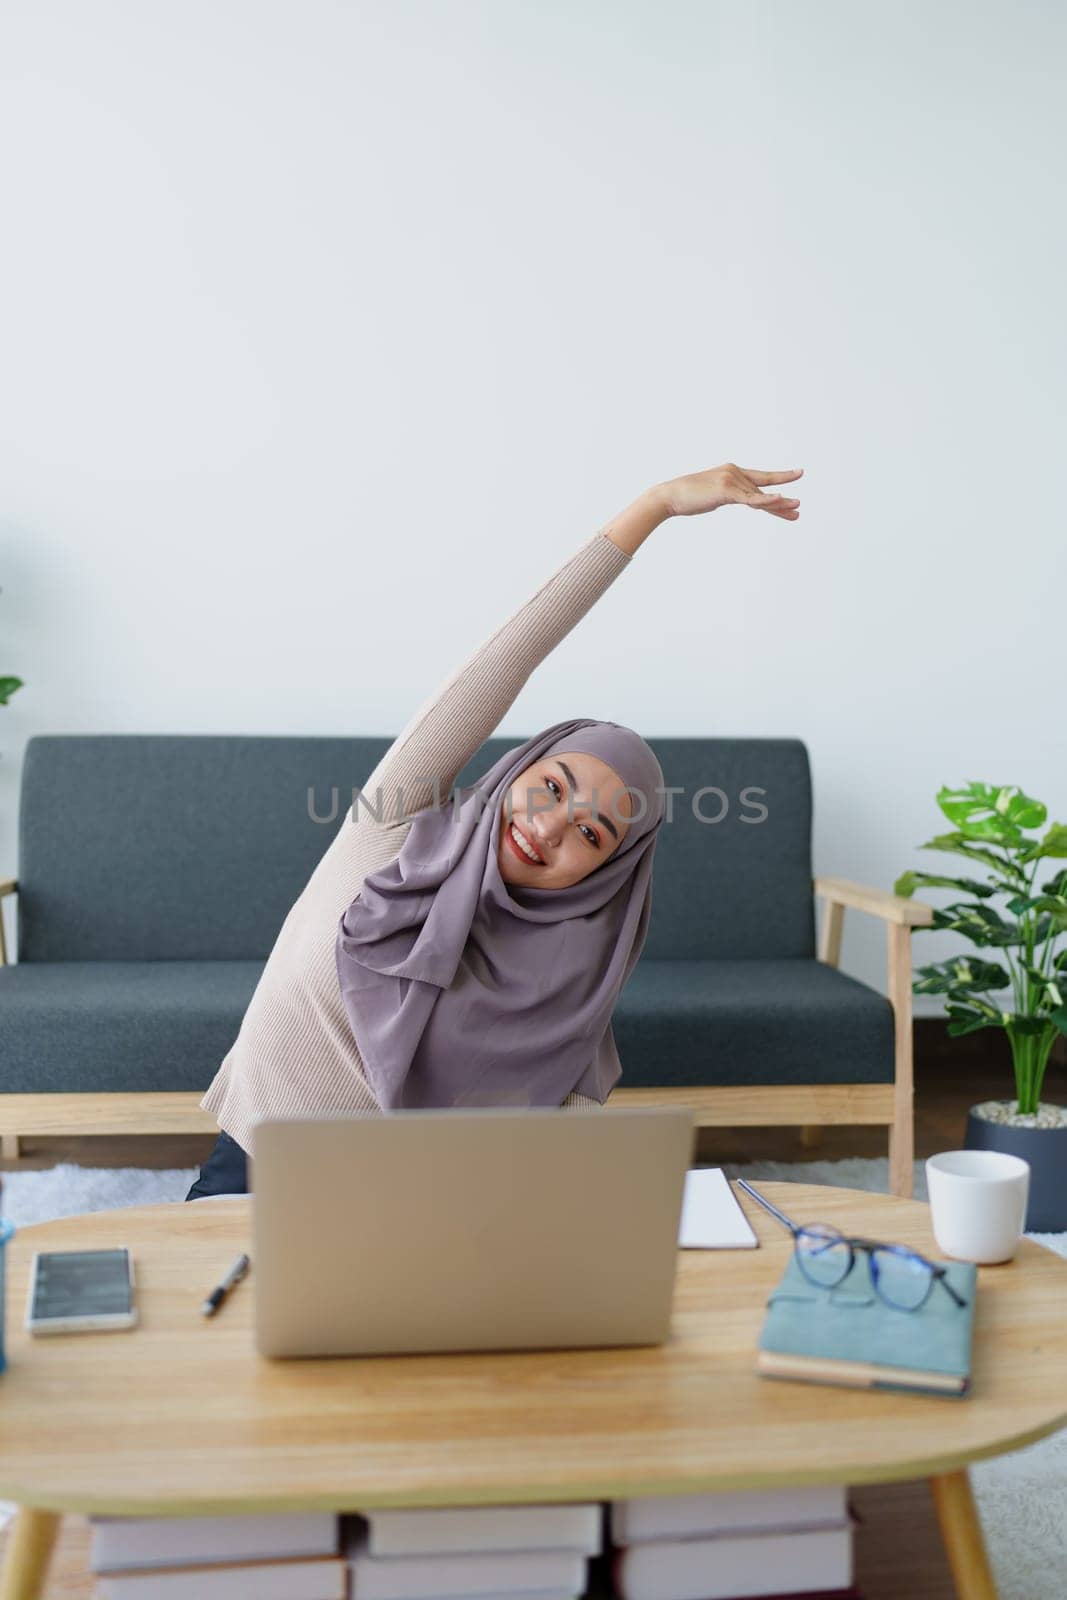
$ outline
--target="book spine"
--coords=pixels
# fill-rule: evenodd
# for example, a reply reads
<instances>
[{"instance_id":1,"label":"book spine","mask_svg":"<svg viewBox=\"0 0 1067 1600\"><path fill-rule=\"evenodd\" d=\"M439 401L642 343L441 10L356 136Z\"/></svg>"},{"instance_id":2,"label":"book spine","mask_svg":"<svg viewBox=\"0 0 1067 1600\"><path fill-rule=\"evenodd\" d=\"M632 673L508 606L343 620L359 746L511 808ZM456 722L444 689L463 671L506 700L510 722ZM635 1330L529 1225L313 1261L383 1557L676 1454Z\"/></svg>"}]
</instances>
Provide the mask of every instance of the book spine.
<instances>
[{"instance_id":1,"label":"book spine","mask_svg":"<svg viewBox=\"0 0 1067 1600\"><path fill-rule=\"evenodd\" d=\"M834 1527L766 1537L763 1532L702 1540L680 1539L622 1547L617 1553L613 1567L614 1589L620 1600L666 1600L698 1593L706 1600L729 1600L733 1597L783 1594L798 1584L811 1590L845 1588L852 1582L852 1529L847 1521Z\"/></svg>"},{"instance_id":2,"label":"book spine","mask_svg":"<svg viewBox=\"0 0 1067 1600\"><path fill-rule=\"evenodd\" d=\"M674 1538L703 1537L765 1530L769 1532L800 1531L808 1527L839 1524L846 1515L847 1493L845 1485L819 1485L782 1490L724 1491L702 1495L672 1496L610 1502L610 1539L616 1544L629 1544Z\"/></svg>"},{"instance_id":3,"label":"book spine","mask_svg":"<svg viewBox=\"0 0 1067 1600\"><path fill-rule=\"evenodd\" d=\"M367 1530L367 1554L375 1558L491 1552L504 1553L547 1551L592 1555L600 1553L602 1510L600 1503L572 1506L468 1508L392 1513L367 1512L359 1516Z\"/></svg>"},{"instance_id":4,"label":"book spine","mask_svg":"<svg viewBox=\"0 0 1067 1600\"><path fill-rule=\"evenodd\" d=\"M809 1382L866 1389L882 1385L928 1394L958 1395L965 1390L967 1376L897 1367L770 1351L761 1349L757 1357L757 1369L762 1377L798 1379Z\"/></svg>"},{"instance_id":5,"label":"book spine","mask_svg":"<svg viewBox=\"0 0 1067 1600\"><path fill-rule=\"evenodd\" d=\"M179 1518L89 1518L92 1536L89 1563L92 1572L213 1563L325 1557L339 1556L339 1514L296 1514Z\"/></svg>"}]
</instances>

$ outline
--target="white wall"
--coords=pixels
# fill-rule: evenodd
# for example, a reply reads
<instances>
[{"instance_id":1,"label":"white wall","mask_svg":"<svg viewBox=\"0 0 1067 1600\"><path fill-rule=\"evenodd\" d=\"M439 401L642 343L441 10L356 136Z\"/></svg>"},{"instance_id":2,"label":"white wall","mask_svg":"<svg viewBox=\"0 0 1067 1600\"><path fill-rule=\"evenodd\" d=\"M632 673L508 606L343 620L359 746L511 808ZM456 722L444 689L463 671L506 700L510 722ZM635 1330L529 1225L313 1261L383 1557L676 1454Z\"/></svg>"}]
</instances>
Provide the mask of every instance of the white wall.
<instances>
[{"instance_id":1,"label":"white wall","mask_svg":"<svg viewBox=\"0 0 1067 1600\"><path fill-rule=\"evenodd\" d=\"M395 732L441 678L587 536L651 481L716 464L806 469L798 524L737 507L662 527L603 601L537 673L499 730L517 736L568 715L608 716L652 734L801 734L816 774L816 869L888 886L902 869L948 862L914 847L944 826L932 796L943 781L1018 782L1067 819L1063 686L1064 216L1061 193L1066 12L1058 4L637 3L188 0L13 0L0 40L0 301L2 305L0 667L28 681L0 719L0 876L14 869L18 771L26 738L47 731ZM846 920L845 969L884 988L883 930L855 915ZM916 958L936 960L958 946L926 934Z\"/></svg>"}]
</instances>

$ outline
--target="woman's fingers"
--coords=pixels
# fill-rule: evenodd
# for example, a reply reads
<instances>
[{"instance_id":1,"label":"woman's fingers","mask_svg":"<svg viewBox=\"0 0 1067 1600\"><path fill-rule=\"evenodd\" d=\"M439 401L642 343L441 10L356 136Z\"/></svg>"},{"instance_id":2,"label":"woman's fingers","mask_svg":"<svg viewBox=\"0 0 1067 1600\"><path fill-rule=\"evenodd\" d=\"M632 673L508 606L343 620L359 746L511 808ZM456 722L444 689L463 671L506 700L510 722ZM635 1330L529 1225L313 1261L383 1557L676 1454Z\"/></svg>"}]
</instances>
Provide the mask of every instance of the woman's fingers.
<instances>
[{"instance_id":1,"label":"woman's fingers","mask_svg":"<svg viewBox=\"0 0 1067 1600\"><path fill-rule=\"evenodd\" d=\"M766 495L758 491L743 496L742 503L794 520L799 516L799 499L777 495Z\"/></svg>"},{"instance_id":2,"label":"woman's fingers","mask_svg":"<svg viewBox=\"0 0 1067 1600\"><path fill-rule=\"evenodd\" d=\"M796 520L799 515L799 499L778 494L765 494L758 486L762 484L772 485L791 481L803 474L803 468L780 471L736 468L742 484L747 491L736 496L741 502L790 520Z\"/></svg>"},{"instance_id":3,"label":"woman's fingers","mask_svg":"<svg viewBox=\"0 0 1067 1600\"><path fill-rule=\"evenodd\" d=\"M803 474L804 468L783 471L764 471L756 469L739 469L756 484L775 484L791 481Z\"/></svg>"}]
</instances>

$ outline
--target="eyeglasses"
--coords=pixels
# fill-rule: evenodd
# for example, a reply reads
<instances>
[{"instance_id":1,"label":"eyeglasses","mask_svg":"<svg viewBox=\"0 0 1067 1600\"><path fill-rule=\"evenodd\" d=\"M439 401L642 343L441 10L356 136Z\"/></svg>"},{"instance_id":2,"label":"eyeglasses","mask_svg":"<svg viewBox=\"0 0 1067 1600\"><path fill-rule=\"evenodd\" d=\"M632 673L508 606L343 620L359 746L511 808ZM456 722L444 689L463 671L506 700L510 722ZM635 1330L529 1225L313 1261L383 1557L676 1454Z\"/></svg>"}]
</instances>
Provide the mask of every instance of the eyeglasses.
<instances>
[{"instance_id":1,"label":"eyeglasses","mask_svg":"<svg viewBox=\"0 0 1067 1600\"><path fill-rule=\"evenodd\" d=\"M871 1284L878 1296L888 1305L899 1310L916 1311L925 1303L935 1283L940 1283L959 1308L968 1303L948 1281L945 1266L931 1261L907 1246L843 1235L834 1227L820 1223L798 1226L742 1178L736 1178L736 1183L788 1229L793 1236L794 1252L799 1270L813 1286L831 1289L843 1282L853 1268L857 1249L866 1253Z\"/></svg>"}]
</instances>

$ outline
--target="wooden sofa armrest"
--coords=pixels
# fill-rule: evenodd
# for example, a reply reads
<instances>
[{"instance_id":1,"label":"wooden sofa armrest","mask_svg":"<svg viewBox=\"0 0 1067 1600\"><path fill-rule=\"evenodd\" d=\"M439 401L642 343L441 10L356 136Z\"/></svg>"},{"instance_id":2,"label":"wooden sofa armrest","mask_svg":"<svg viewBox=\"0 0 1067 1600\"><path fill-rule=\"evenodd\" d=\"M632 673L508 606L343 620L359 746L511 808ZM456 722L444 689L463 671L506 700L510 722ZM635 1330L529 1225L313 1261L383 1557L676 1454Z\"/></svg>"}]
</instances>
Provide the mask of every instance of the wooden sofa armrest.
<instances>
[{"instance_id":1,"label":"wooden sofa armrest","mask_svg":"<svg viewBox=\"0 0 1067 1600\"><path fill-rule=\"evenodd\" d=\"M2 911L0 907L0 966L7 965L7 954ZM17 880L13 878L0 879L0 899L7 895L17 892Z\"/></svg>"},{"instance_id":2,"label":"wooden sofa armrest","mask_svg":"<svg viewBox=\"0 0 1067 1600\"><path fill-rule=\"evenodd\" d=\"M931 925L933 917L933 908L924 902L895 895L888 891L835 877L819 876L814 879L814 891L817 896L826 899L833 905L852 908L871 913L884 921L910 927Z\"/></svg>"}]
</instances>

